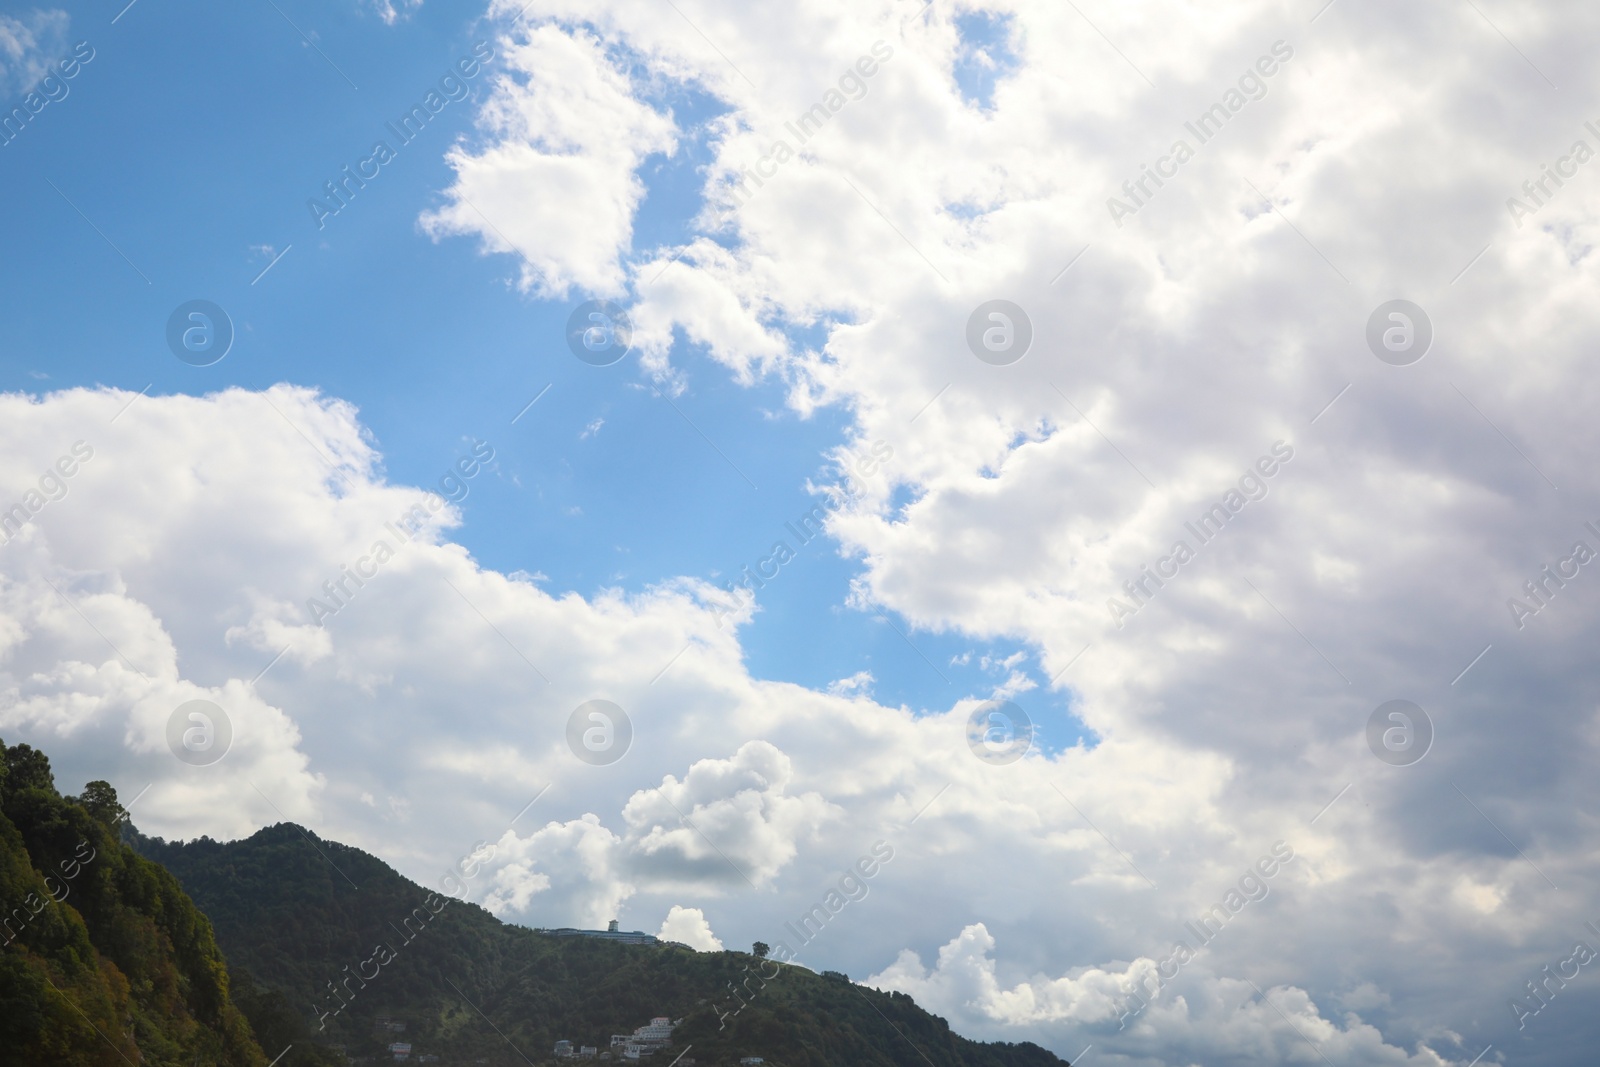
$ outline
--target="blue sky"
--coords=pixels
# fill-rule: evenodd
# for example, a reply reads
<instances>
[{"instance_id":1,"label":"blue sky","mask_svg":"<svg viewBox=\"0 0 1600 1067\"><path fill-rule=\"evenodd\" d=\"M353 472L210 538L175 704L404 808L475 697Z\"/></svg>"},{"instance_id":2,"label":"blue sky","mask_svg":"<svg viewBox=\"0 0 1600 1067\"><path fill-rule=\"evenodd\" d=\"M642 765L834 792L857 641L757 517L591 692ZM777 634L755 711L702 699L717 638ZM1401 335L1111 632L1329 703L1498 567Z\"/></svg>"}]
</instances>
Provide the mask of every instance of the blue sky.
<instances>
[{"instance_id":1,"label":"blue sky","mask_svg":"<svg viewBox=\"0 0 1600 1067\"><path fill-rule=\"evenodd\" d=\"M140 828L169 837L240 837L286 817L377 854L419 880L499 831L476 900L529 925L597 925L612 917L707 948L766 939L879 836L895 841L895 866L813 961L913 995L964 1033L1094 1052L1109 1067L1306 1061L1418 1066L1570 1062L1565 1049L1593 1041L1595 992L1578 986L1521 1029L1506 1002L1579 936L1595 895L1600 605L1588 563L1536 611L1507 611L1548 561L1573 560L1593 477L1600 187L1586 164L1531 213L1506 207L1542 165L1566 169L1589 132L1600 10L1578 3L1379 6L1306 0L1158 3L532 0L525 13L506 0L101 1L0 14L0 96L20 100L37 65L87 41L95 56L0 152L5 254L0 260L0 502L17 499L87 426L99 450L63 496L0 547L0 731L49 750L69 787L95 776L137 794ZM325 627L308 623L304 597L479 440L496 449L441 544L414 542ZM844 443L884 440L896 453L879 480L759 592L760 612L731 639L696 596L758 562L838 476L828 457ZM1278 840L1300 857L1130 1026L1115 1006L1184 928ZM482 40L498 55L320 229L307 205ZM968 747L969 714L1009 678L1039 730L1037 749L1007 764ZM604 368L577 360L563 339L569 313L593 295L631 307L637 353ZM1281 441L1295 456L1196 558L1168 572L1174 541ZM194 368L167 350L168 316L196 298L224 307L237 331L226 359ZM614 763L593 764L567 740L572 711L599 697L629 709L638 742ZM191 764L165 740L175 709L198 698L231 716L236 744L214 767ZM1395 759L1367 735L1376 708L1411 700L1436 727L1425 760ZM314 448L343 447L366 432L388 479L328 492ZM1010 363L979 350L968 327L999 305L1027 315L1033 347ZM1407 363L1367 341L1396 300L1430 322L1433 346ZM1147 566L1167 576L1130 621L1108 607ZM1230 116L1191 158L1171 146L1213 104ZM787 122L827 111L792 159L772 161ZM62 391L97 384L150 395L110 424L118 398ZM764 160L778 168L751 197L726 185ZM826 690L868 672L871 695Z\"/></svg>"},{"instance_id":2,"label":"blue sky","mask_svg":"<svg viewBox=\"0 0 1600 1067\"><path fill-rule=\"evenodd\" d=\"M347 164L354 166L401 115L491 32L459 5L429 4L391 27L356 6L279 2L226 11L201 4L138 3L125 11L74 10L70 41L88 40L95 50L63 100L51 104L0 152L0 189L17 210L0 276L15 309L0 324L0 346L19 356L0 367L0 389L33 391L102 384L163 395L293 382L357 404L395 482L427 485L477 438L495 446L499 469L473 482L455 538L488 568L544 574L548 591L639 590L682 575L722 582L769 554L784 525L816 504L805 483L834 481L824 454L842 439L847 415L828 407L804 420L786 405L780 382L741 386L680 336L672 356L690 384L673 411L630 358L604 369L576 361L561 343L566 314L580 300L544 301L516 292L511 257L482 255L468 238L431 239L415 224L452 180L443 153L471 128L493 61L471 81L472 97L451 103L319 229L306 203ZM869 670L879 702L942 710L964 695L987 696L1009 673L980 663L1010 657L1025 646L913 630L904 618L844 606L858 562L839 558L835 541L813 540L759 596L762 610L741 635L753 675L816 687ZM641 256L684 240L701 205L709 120L727 110L702 93L668 83L649 98L686 132L676 156L652 155L640 171L649 191L636 219L634 248ZM167 317L179 303L208 298L230 314L237 334L228 357L204 369L176 361L163 343ZM1061 693L1040 689L1022 698L1046 750L1075 743L1082 735ZM1004 39L1001 21L972 18L963 22L972 50ZM977 99L993 91L993 69L966 60L964 85ZM1031 654L1016 665L1045 682ZM511 419L548 385L550 390L513 425ZM794 336L815 344L815 329Z\"/></svg>"}]
</instances>

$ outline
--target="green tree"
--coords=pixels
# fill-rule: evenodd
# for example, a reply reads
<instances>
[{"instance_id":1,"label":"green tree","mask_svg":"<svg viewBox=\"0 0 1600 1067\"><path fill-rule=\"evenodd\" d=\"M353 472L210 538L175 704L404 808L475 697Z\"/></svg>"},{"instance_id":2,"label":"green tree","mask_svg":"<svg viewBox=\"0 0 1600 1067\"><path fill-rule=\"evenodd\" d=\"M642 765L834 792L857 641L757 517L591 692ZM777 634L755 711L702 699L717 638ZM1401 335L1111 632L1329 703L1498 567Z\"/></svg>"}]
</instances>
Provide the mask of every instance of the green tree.
<instances>
[{"instance_id":1,"label":"green tree","mask_svg":"<svg viewBox=\"0 0 1600 1067\"><path fill-rule=\"evenodd\" d=\"M54 782L48 758L41 752L26 744L20 744L4 749L6 772L3 780L4 793L0 800L8 801L19 792L29 789L38 789L54 793Z\"/></svg>"},{"instance_id":2,"label":"green tree","mask_svg":"<svg viewBox=\"0 0 1600 1067\"><path fill-rule=\"evenodd\" d=\"M109 829L114 829L126 814L126 810L120 805L116 791L110 784L102 780L96 780L87 783L78 801L96 820Z\"/></svg>"},{"instance_id":3,"label":"green tree","mask_svg":"<svg viewBox=\"0 0 1600 1067\"><path fill-rule=\"evenodd\" d=\"M757 940L753 945L752 950L753 954L759 958L766 958L771 948L765 943Z\"/></svg>"},{"instance_id":4,"label":"green tree","mask_svg":"<svg viewBox=\"0 0 1600 1067\"><path fill-rule=\"evenodd\" d=\"M265 1067L270 1062L253 1038L247 1020L230 1000L227 964L216 946L211 927L170 873L120 842L113 822L123 810L106 782L89 783L82 801L57 793L46 756L26 745L0 746L0 898L8 909L0 975L0 1062L73 1067L122 1067L133 1063L177 1067L201 1062L226 1067Z\"/></svg>"}]
</instances>

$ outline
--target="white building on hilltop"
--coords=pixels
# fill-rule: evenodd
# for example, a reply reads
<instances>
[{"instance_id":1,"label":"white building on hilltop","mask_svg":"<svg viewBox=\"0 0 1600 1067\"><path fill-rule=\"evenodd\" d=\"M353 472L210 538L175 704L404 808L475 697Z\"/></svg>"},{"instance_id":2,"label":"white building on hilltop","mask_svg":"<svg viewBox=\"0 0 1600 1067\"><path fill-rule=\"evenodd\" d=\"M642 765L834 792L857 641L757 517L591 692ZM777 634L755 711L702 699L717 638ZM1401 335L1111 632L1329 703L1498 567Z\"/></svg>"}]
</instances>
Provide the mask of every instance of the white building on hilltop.
<instances>
[{"instance_id":1,"label":"white building on hilltop","mask_svg":"<svg viewBox=\"0 0 1600 1067\"><path fill-rule=\"evenodd\" d=\"M674 1025L667 1017L654 1017L648 1025L637 1028L633 1035L633 1040L643 1043L665 1044L670 1043Z\"/></svg>"},{"instance_id":2,"label":"white building on hilltop","mask_svg":"<svg viewBox=\"0 0 1600 1067\"><path fill-rule=\"evenodd\" d=\"M639 1027L630 1035L611 1034L611 1048L621 1050L622 1056L625 1060L634 1061L651 1056L660 1048L671 1043L671 1036L676 1024L667 1017L653 1017L648 1025Z\"/></svg>"},{"instance_id":3,"label":"white building on hilltop","mask_svg":"<svg viewBox=\"0 0 1600 1067\"><path fill-rule=\"evenodd\" d=\"M613 919L608 922L607 930L599 931L570 928L542 929L538 931L550 936L567 937L586 937L633 945L656 945L661 943L656 936L642 931L620 931L618 920Z\"/></svg>"}]
</instances>

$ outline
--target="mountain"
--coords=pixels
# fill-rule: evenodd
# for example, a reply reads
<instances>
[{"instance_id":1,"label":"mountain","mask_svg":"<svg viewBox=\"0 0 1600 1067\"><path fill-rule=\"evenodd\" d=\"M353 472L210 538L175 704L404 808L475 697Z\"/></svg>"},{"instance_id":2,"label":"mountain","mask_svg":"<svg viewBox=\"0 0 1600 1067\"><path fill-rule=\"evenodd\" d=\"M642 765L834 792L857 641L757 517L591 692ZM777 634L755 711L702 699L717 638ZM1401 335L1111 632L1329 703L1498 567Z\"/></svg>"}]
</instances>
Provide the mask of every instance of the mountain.
<instances>
[{"instance_id":1,"label":"mountain","mask_svg":"<svg viewBox=\"0 0 1600 1067\"><path fill-rule=\"evenodd\" d=\"M118 841L124 814L113 789L103 781L89 783L82 797L63 797L56 789L47 757L27 745L0 744L0 906L5 909L0 957L0 1061L53 1067L192 1067L197 1063L235 1067L266 1067L268 1061L230 995L229 974L209 924L169 872Z\"/></svg>"},{"instance_id":2,"label":"mountain","mask_svg":"<svg viewBox=\"0 0 1600 1067\"><path fill-rule=\"evenodd\" d=\"M677 945L636 945L549 934L501 922L482 908L457 898L480 870L475 852L428 891L363 851L324 840L292 823L272 826L243 841L170 843L138 833L107 782L90 782L78 798L58 793L46 756L30 747L0 745L0 937L0 1061L52 1067L342 1067L349 1060L392 1063L391 1042L409 1042L418 1061L494 1067L548 1063L558 1039L609 1050L611 1040L663 1015L679 1023L654 1066L730 1067L757 1055L777 1067L1067 1067L1062 1060L1033 1044L979 1043L964 1039L905 995L864 988L833 972L816 973L740 952L699 953Z\"/></svg>"},{"instance_id":3,"label":"mountain","mask_svg":"<svg viewBox=\"0 0 1600 1067\"><path fill-rule=\"evenodd\" d=\"M629 1033L658 1015L680 1021L671 1046L655 1058L658 1067L686 1051L699 1067L722 1067L756 1055L775 1067L1064 1067L1064 1061L1034 1044L978 1043L961 1037L902 993L887 993L740 952L701 953L675 945L628 945L581 937L558 937L502 922L481 907L450 896L479 872L470 856L429 891L361 850L324 840L294 824L278 824L241 841L171 843L127 833L139 852L169 868L211 920L229 960L257 987L282 994L317 1043L342 1045L351 1057L385 1059L388 1043L402 1039L440 1063L514 1067L550 1062L558 1039L609 1051L610 1035ZM405 1031L379 1030L380 1021L404 1023Z\"/></svg>"}]
</instances>

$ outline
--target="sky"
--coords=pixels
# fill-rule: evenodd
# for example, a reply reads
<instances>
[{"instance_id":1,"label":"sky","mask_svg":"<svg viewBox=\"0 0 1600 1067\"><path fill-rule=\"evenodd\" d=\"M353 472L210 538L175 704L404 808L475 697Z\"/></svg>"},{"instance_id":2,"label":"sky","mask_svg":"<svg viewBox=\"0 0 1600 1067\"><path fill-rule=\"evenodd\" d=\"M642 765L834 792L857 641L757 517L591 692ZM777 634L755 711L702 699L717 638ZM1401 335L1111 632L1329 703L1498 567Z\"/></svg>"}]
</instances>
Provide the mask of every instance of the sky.
<instances>
[{"instance_id":1,"label":"sky","mask_svg":"<svg viewBox=\"0 0 1600 1067\"><path fill-rule=\"evenodd\" d=\"M1165 3L616 3L276 0L221 7L165 0L0 11L0 287L0 737L49 752L64 791L107 778L147 834L235 839L285 819L371 852L428 886L477 854L461 892L513 923L643 929L706 949L768 941L803 964L905 992L973 1038L1036 1041L1078 1064L1574 1064L1600 1035L1596 795L1600 515L1591 462L1600 109L1589 56L1600 18L1581 4Z\"/></svg>"}]
</instances>

